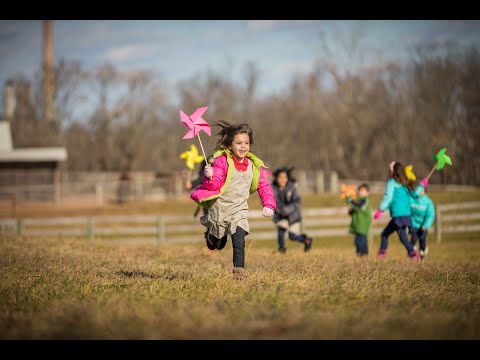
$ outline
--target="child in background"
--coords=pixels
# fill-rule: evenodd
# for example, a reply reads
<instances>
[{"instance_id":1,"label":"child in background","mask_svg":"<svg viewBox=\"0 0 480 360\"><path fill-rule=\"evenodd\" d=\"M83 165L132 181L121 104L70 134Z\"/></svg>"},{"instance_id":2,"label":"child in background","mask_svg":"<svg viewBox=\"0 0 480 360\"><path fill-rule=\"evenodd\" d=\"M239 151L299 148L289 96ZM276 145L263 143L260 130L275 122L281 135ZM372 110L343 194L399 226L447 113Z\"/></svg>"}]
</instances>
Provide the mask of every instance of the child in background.
<instances>
[{"instance_id":1,"label":"child in background","mask_svg":"<svg viewBox=\"0 0 480 360\"><path fill-rule=\"evenodd\" d=\"M420 257L423 262L428 251L427 240L428 231L432 225L435 218L435 208L433 202L426 193L427 189L423 188L419 198L411 197L410 200L410 207L412 215L411 218L411 225L410 229L411 239L410 241L412 246L415 246L417 241L419 240L420 246Z\"/></svg>"},{"instance_id":2,"label":"child in background","mask_svg":"<svg viewBox=\"0 0 480 360\"><path fill-rule=\"evenodd\" d=\"M263 207L263 216L272 218L276 205L272 188L266 176L264 162L251 152L250 148L253 143L253 131L247 123L236 125L223 121L213 125L222 128L217 135L217 142L213 165L206 165L204 172L203 183L192 192L191 198L203 207L208 208L208 214L201 217L201 223L207 227L205 234L207 247L211 250L220 250L225 247L228 235L231 235L233 251L233 272L235 277L240 279L245 276L245 236L249 234L248 211L248 197L257 191Z\"/></svg>"},{"instance_id":3,"label":"child in background","mask_svg":"<svg viewBox=\"0 0 480 360\"><path fill-rule=\"evenodd\" d=\"M374 220L379 219L383 212L387 209L389 209L391 217L390 221L381 234L381 245L376 257L383 259L387 256L388 238L393 232L397 232L401 243L405 246L409 259L420 260L419 252L415 251L408 238L407 232L407 228L411 226L410 196L418 197L422 189L428 185L428 180L424 179L419 183L421 184L414 192L412 181L408 180L405 171L405 167L399 162L392 161L389 165L389 172L390 178L387 182L385 192L378 209L375 213Z\"/></svg>"},{"instance_id":4,"label":"child in background","mask_svg":"<svg viewBox=\"0 0 480 360\"><path fill-rule=\"evenodd\" d=\"M185 189L188 190L195 189L195 188L203 183L204 170L206 165L205 161L202 161L200 165L198 173L198 177L194 180L192 182L190 178L186 179L185 185ZM213 164L214 160L213 155L210 155L207 159L208 164Z\"/></svg>"},{"instance_id":5,"label":"child in background","mask_svg":"<svg viewBox=\"0 0 480 360\"><path fill-rule=\"evenodd\" d=\"M278 248L281 253L286 253L287 249L285 245L285 234L288 230L289 240L297 241L304 244L304 252L310 250L313 240L305 234L301 234L301 221L302 217L300 208L301 204L301 198L298 189L298 185L295 180L291 175L293 168L282 167L274 172L274 179L272 186L277 206L274 213L273 220L277 227L278 231Z\"/></svg>"},{"instance_id":6,"label":"child in background","mask_svg":"<svg viewBox=\"0 0 480 360\"><path fill-rule=\"evenodd\" d=\"M368 184L364 183L359 185L357 189L358 198L353 201L352 196L347 196L346 199L351 208L349 212L352 218L349 230L350 233L355 234L354 242L356 249L357 256L364 256L368 255L368 240L367 242L368 235L372 221L372 213L370 205L369 196L370 189Z\"/></svg>"},{"instance_id":7,"label":"child in background","mask_svg":"<svg viewBox=\"0 0 480 360\"><path fill-rule=\"evenodd\" d=\"M202 162L199 169L198 176L194 181L191 181L190 177L186 179L185 185L185 189L188 190L194 189L200 185L203 184L204 170L206 165L205 161L202 161ZM207 158L208 165L209 164L213 164L214 160L213 155L212 155ZM202 206L198 205L197 208L194 213L194 218L196 218L201 207ZM208 213L208 209L203 207L203 215L205 215Z\"/></svg>"}]
</instances>

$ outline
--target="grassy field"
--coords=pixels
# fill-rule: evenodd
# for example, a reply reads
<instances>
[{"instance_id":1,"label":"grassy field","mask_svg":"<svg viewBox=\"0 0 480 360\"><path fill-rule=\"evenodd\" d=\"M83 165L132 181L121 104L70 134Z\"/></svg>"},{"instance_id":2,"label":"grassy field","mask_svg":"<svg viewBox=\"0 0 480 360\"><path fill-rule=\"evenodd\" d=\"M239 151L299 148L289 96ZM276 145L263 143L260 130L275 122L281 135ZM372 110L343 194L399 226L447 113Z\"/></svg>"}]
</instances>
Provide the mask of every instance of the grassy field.
<instances>
[{"instance_id":1,"label":"grassy field","mask_svg":"<svg viewBox=\"0 0 480 360\"><path fill-rule=\"evenodd\" d=\"M355 257L352 237L318 238L310 252L304 253L301 245L289 241L287 254L277 254L275 239L255 241L255 233L247 236L246 257L247 278L240 281L232 277L232 252L230 240L222 251L210 252L203 243L150 245L146 244L123 244L108 240L93 241L65 238L42 239L0 235L0 339L480 339L480 233L446 234L441 244L430 240L428 259L423 263L408 261L404 250L395 236L390 237L389 256L386 261L377 261L373 255L361 260ZM133 208L101 210L105 213L153 213L165 208L163 204L151 204ZM338 197L304 197L304 206L339 206L343 204ZM479 193L460 194L437 194L441 203L480 200ZM73 215L75 210L56 209L40 212L28 208L19 210L28 216ZM168 204L169 213L190 214L194 208L191 202ZM375 234L372 255L379 246L379 237Z\"/></svg>"},{"instance_id":2,"label":"grassy field","mask_svg":"<svg viewBox=\"0 0 480 360\"><path fill-rule=\"evenodd\" d=\"M3 236L0 241L0 298L2 305L0 315L0 338L5 339L480 339L480 242L477 238L431 243L428 260L421 264L408 261L397 240L392 238L388 260L381 262L371 258L359 259L354 256L351 238L318 240L310 253L304 253L300 245L290 243L287 255L276 254L274 241L247 241L247 278L241 281L231 278L232 251L229 243L223 251L211 253L203 244L125 245L105 241L92 243L68 239L43 241Z\"/></svg>"}]
</instances>

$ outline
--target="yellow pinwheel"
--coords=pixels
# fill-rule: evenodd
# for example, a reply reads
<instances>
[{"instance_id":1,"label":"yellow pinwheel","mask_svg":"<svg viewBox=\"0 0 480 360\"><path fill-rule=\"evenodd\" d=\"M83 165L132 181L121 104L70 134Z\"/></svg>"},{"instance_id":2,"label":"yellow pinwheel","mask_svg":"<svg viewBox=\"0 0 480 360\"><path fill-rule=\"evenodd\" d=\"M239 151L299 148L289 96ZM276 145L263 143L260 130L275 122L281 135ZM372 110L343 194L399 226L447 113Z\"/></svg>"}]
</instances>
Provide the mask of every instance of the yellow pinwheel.
<instances>
[{"instance_id":1,"label":"yellow pinwheel","mask_svg":"<svg viewBox=\"0 0 480 360\"><path fill-rule=\"evenodd\" d=\"M413 166L411 165L409 165L405 167L405 174L409 180L413 180L414 181L416 180L416 176L413 172Z\"/></svg>"},{"instance_id":2,"label":"yellow pinwheel","mask_svg":"<svg viewBox=\"0 0 480 360\"><path fill-rule=\"evenodd\" d=\"M183 152L180 156L180 158L185 159L186 159L186 165L190 170L194 170L195 163L200 163L204 160L204 156L198 154L198 150L196 146L192 144L190 149L192 150Z\"/></svg>"}]
</instances>

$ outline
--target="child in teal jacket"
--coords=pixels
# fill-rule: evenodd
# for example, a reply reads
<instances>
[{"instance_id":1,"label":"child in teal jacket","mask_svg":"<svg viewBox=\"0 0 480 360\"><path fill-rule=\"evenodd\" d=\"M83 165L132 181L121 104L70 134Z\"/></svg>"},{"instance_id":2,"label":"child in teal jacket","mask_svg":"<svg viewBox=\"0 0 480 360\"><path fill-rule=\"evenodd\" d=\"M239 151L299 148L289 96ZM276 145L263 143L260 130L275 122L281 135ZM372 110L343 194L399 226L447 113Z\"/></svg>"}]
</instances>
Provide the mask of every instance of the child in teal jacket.
<instances>
[{"instance_id":1,"label":"child in teal jacket","mask_svg":"<svg viewBox=\"0 0 480 360\"><path fill-rule=\"evenodd\" d=\"M407 178L403 164L393 161L389 164L390 178L387 182L385 192L378 209L375 213L374 219L379 219L382 214L385 210L389 209L391 217L390 221L381 234L381 245L376 257L383 259L387 256L388 238L392 233L397 232L401 243L405 246L409 258L419 260L420 258L419 254L413 247L408 238L407 232L407 228L411 227L411 219L410 198L419 196L423 188L427 186L429 180L423 179L418 187L414 190L412 182Z\"/></svg>"},{"instance_id":2,"label":"child in teal jacket","mask_svg":"<svg viewBox=\"0 0 480 360\"><path fill-rule=\"evenodd\" d=\"M368 184L364 183L359 185L357 189L358 199L353 200L351 196L347 196L346 199L351 208L349 212L352 218L349 230L350 233L355 234L354 242L356 249L357 256L364 256L368 255L368 240L367 242L368 235L372 221L372 213L369 198L369 193L370 189Z\"/></svg>"},{"instance_id":3,"label":"child in teal jacket","mask_svg":"<svg viewBox=\"0 0 480 360\"><path fill-rule=\"evenodd\" d=\"M428 231L434 222L435 216L435 208L433 202L428 195L426 189L422 189L421 195L418 198L414 197L410 197L411 221L411 225L410 229L411 239L410 241L413 247L419 239L420 245L420 256L421 260L424 260L428 250L427 245L427 239Z\"/></svg>"}]
</instances>

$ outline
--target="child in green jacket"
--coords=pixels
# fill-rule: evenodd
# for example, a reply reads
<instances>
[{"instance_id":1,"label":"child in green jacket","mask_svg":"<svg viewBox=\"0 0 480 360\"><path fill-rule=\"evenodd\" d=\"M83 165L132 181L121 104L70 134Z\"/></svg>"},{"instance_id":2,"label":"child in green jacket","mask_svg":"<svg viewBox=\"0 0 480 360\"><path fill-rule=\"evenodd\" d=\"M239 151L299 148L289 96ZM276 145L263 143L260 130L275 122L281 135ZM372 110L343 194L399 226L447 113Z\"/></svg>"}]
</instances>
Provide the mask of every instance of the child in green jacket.
<instances>
[{"instance_id":1,"label":"child in green jacket","mask_svg":"<svg viewBox=\"0 0 480 360\"><path fill-rule=\"evenodd\" d=\"M349 212L352 218L349 230L350 233L355 234L354 242L356 249L357 256L364 256L368 255L368 243L367 239L372 220L372 212L369 200L369 184L364 183L359 185L357 189L358 198L354 201L351 196L347 196L346 199L351 208Z\"/></svg>"},{"instance_id":2,"label":"child in green jacket","mask_svg":"<svg viewBox=\"0 0 480 360\"><path fill-rule=\"evenodd\" d=\"M428 250L426 241L427 239L428 231L432 225L435 218L435 208L433 202L426 193L426 189L424 188L421 194L418 198L410 197L411 223L409 230L411 237L410 241L413 247L419 239L420 246L420 256L421 260L424 260Z\"/></svg>"}]
</instances>

